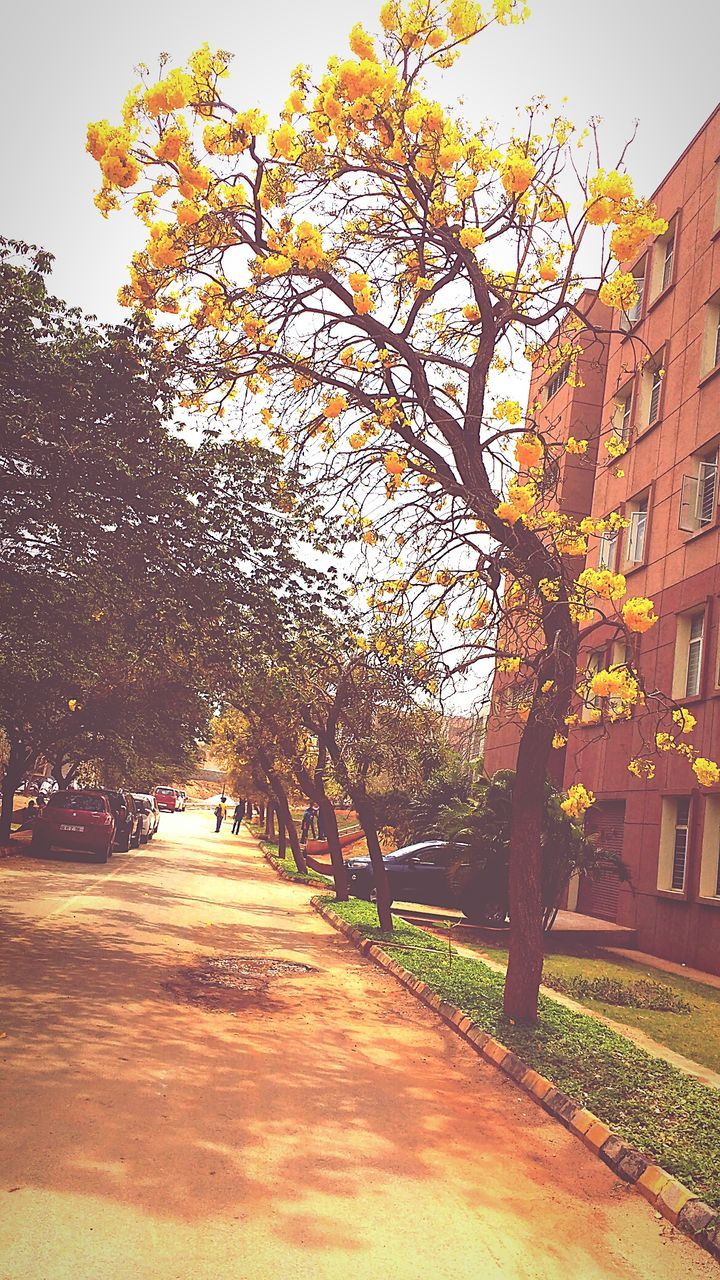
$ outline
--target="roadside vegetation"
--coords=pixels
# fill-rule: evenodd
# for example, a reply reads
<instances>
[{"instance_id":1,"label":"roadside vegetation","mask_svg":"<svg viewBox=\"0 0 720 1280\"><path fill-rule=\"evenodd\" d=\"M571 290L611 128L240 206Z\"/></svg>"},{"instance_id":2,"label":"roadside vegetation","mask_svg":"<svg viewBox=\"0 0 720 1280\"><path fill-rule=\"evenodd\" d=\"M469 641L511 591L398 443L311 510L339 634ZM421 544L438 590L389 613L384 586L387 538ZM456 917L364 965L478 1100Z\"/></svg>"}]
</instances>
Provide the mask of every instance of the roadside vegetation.
<instances>
[{"instance_id":1,"label":"roadside vegetation","mask_svg":"<svg viewBox=\"0 0 720 1280\"><path fill-rule=\"evenodd\" d=\"M546 956L543 973L543 983L580 1001L590 1009L628 1027L641 1030L659 1043L715 1071L720 1073L720 989L679 975L669 974L621 957L611 956L596 950L583 956L556 954ZM674 1000L674 1009L658 1009L650 1006L647 992L637 991L639 981L661 986ZM508 949L463 942L463 944L505 966L507 962ZM634 1003L622 1003L614 998L617 994L609 984L616 984L637 997ZM680 1005L690 1006L686 1012L680 1011ZM606 984L605 991L600 987L590 983Z\"/></svg>"},{"instance_id":2,"label":"roadside vegetation","mask_svg":"<svg viewBox=\"0 0 720 1280\"><path fill-rule=\"evenodd\" d=\"M327 878L311 870L304 872L298 871L291 850L287 850L284 858L279 855L277 839L260 838L261 849L269 856L273 866L287 878L299 883L326 887L331 883Z\"/></svg>"},{"instance_id":3,"label":"roadside vegetation","mask_svg":"<svg viewBox=\"0 0 720 1280\"><path fill-rule=\"evenodd\" d=\"M626 1040L623 1036L586 1015L567 1009L541 994L538 1023L531 1027L511 1022L503 1013L503 975L490 970L481 960L453 954L449 963L448 948L438 939L395 917L392 933L379 931L373 907L363 901L338 902L328 897L327 902L345 920L361 929L364 935L380 943L394 957L444 999L463 1009L480 1025L577 1101L588 1107L621 1136L662 1165L709 1204L720 1206L720 1093L705 1086Z\"/></svg>"}]
</instances>

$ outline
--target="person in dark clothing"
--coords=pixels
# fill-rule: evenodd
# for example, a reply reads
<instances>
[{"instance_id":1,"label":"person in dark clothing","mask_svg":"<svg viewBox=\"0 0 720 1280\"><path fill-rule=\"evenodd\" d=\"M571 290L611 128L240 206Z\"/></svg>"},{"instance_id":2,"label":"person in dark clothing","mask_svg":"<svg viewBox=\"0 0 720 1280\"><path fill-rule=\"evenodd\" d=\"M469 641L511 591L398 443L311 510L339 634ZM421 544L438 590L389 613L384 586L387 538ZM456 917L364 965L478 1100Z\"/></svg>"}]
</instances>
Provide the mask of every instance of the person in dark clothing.
<instances>
[{"instance_id":1,"label":"person in dark clothing","mask_svg":"<svg viewBox=\"0 0 720 1280\"><path fill-rule=\"evenodd\" d=\"M245 804L244 800L239 800L234 809L233 817L232 834L237 834L239 833L242 821L245 811Z\"/></svg>"},{"instance_id":2,"label":"person in dark clothing","mask_svg":"<svg viewBox=\"0 0 720 1280\"><path fill-rule=\"evenodd\" d=\"M36 802L32 799L30 799L21 821L20 830L26 830L32 826L37 814L37 809Z\"/></svg>"},{"instance_id":3,"label":"person in dark clothing","mask_svg":"<svg viewBox=\"0 0 720 1280\"><path fill-rule=\"evenodd\" d=\"M302 818L301 831L301 843L305 844L311 836L316 839L317 833L316 813L313 805L309 804L304 813Z\"/></svg>"},{"instance_id":4,"label":"person in dark clothing","mask_svg":"<svg viewBox=\"0 0 720 1280\"><path fill-rule=\"evenodd\" d=\"M222 795L220 801L214 810L214 814L216 819L216 833L220 832L222 823L227 815L227 808L226 797Z\"/></svg>"}]
</instances>

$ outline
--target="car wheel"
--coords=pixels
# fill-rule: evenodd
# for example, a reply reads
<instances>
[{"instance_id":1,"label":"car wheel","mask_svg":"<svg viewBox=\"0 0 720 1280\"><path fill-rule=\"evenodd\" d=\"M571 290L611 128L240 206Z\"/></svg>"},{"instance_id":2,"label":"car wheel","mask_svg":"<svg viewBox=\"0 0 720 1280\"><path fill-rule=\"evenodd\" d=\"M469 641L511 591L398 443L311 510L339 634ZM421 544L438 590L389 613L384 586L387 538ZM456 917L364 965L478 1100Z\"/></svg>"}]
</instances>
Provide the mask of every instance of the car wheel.
<instances>
[{"instance_id":1,"label":"car wheel","mask_svg":"<svg viewBox=\"0 0 720 1280\"><path fill-rule=\"evenodd\" d=\"M33 834L31 841L31 849L32 853L42 856L47 855L50 851L50 846L48 842L37 837Z\"/></svg>"},{"instance_id":2,"label":"car wheel","mask_svg":"<svg viewBox=\"0 0 720 1280\"><path fill-rule=\"evenodd\" d=\"M109 844L102 849L103 850L96 851L93 861L97 863L107 863L111 854L111 845Z\"/></svg>"},{"instance_id":3,"label":"car wheel","mask_svg":"<svg viewBox=\"0 0 720 1280\"><path fill-rule=\"evenodd\" d=\"M130 845L130 832L126 829L122 834L117 841L117 847L120 852L128 852Z\"/></svg>"},{"instance_id":4,"label":"car wheel","mask_svg":"<svg viewBox=\"0 0 720 1280\"><path fill-rule=\"evenodd\" d=\"M507 919L507 912L503 905L483 904L462 904L461 908L464 915L471 923L488 927L497 928L505 927Z\"/></svg>"}]
</instances>

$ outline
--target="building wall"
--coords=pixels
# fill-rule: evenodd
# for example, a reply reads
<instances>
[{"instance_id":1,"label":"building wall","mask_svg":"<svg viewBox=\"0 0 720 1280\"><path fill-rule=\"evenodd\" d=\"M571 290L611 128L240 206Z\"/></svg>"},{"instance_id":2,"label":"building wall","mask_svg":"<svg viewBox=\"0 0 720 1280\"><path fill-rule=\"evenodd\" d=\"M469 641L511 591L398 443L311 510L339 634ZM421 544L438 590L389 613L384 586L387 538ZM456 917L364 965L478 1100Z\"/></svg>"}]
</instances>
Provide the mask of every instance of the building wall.
<instances>
[{"instance_id":1,"label":"building wall","mask_svg":"<svg viewBox=\"0 0 720 1280\"><path fill-rule=\"evenodd\" d=\"M720 755L720 686L718 640L720 605L720 540L717 471L710 519L696 531L679 528L681 499L690 493L684 478L696 472L696 455L720 444L720 365L711 366L707 338L720 313L711 300L720 296L720 107L696 136L655 193L659 213L676 226L672 274L666 288L646 289L640 320L626 333L617 327L610 340L603 417L605 429L613 419L618 396L631 386L630 372L642 356L660 356L665 370L656 421L646 426L647 374L634 376L630 447L618 464L598 459L592 513L600 518L617 509L627 514L638 495L648 494L648 518L643 559L637 564L628 564L625 538L619 546L615 568L626 574L629 595L650 596L661 620L640 639L639 662L647 688L670 692L690 613L705 615L700 693L689 698L678 688L679 699L699 721L691 739L701 754L717 760ZM577 726L570 735L566 756L565 785L581 777L600 799L626 800L624 856L633 874L633 889L621 888L618 921L636 927L640 949L720 973L720 895L699 892L704 832L711 841L710 817L717 802L698 786L687 762L674 754L658 754L655 778L643 782L627 772L627 761L639 747L644 717L639 712L631 723L611 726L605 739L594 726ZM685 885L681 891L658 888L663 797L691 796ZM656 278L662 244L655 244L645 262ZM588 555L589 564L597 564L597 547ZM683 521L688 524L689 508L683 505Z\"/></svg>"}]
</instances>

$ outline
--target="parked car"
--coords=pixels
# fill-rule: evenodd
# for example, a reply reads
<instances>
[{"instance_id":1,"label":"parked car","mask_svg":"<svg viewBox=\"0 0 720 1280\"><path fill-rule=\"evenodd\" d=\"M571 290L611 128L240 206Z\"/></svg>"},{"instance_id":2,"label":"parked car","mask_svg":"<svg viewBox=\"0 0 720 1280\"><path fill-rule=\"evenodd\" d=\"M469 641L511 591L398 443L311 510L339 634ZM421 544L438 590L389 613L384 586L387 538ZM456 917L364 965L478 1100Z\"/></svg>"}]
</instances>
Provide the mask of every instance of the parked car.
<instances>
[{"instance_id":1,"label":"parked car","mask_svg":"<svg viewBox=\"0 0 720 1280\"><path fill-rule=\"evenodd\" d=\"M154 811L152 802L150 797L139 793L133 793L133 797L140 821L140 843L146 843L152 838L155 829L154 822Z\"/></svg>"},{"instance_id":2,"label":"parked car","mask_svg":"<svg viewBox=\"0 0 720 1280\"><path fill-rule=\"evenodd\" d=\"M126 852L133 847L138 848L140 843L141 819L132 794L119 790L109 790L103 790L103 794L107 797L116 822L115 848L120 851Z\"/></svg>"},{"instance_id":3,"label":"parked car","mask_svg":"<svg viewBox=\"0 0 720 1280\"><path fill-rule=\"evenodd\" d=\"M453 846L444 841L425 841L385 854L383 858L388 876L391 900L459 909L473 922L499 926L505 923L505 909L489 902L484 902L468 888L458 888L458 877L449 874L451 866L457 866L458 858L451 853ZM370 859L366 855L345 859L350 892L355 896L369 900L375 897L374 877Z\"/></svg>"},{"instance_id":4,"label":"parked car","mask_svg":"<svg viewBox=\"0 0 720 1280\"><path fill-rule=\"evenodd\" d=\"M38 810L34 823L31 846L37 853L47 853L54 847L92 853L96 862L106 862L111 855L116 835L115 817L107 794L98 790L58 790L48 797L47 804Z\"/></svg>"},{"instance_id":5,"label":"parked car","mask_svg":"<svg viewBox=\"0 0 720 1280\"><path fill-rule=\"evenodd\" d=\"M154 796L160 811L175 812L178 808L178 794L174 788L167 786L157 786L154 790Z\"/></svg>"},{"instance_id":6,"label":"parked car","mask_svg":"<svg viewBox=\"0 0 720 1280\"><path fill-rule=\"evenodd\" d=\"M152 826L151 837L157 832L160 820L160 813L155 796L150 793L141 793L144 799L148 801L151 807Z\"/></svg>"}]
</instances>

